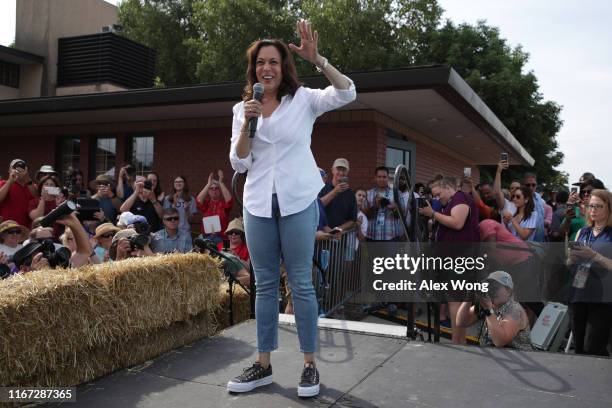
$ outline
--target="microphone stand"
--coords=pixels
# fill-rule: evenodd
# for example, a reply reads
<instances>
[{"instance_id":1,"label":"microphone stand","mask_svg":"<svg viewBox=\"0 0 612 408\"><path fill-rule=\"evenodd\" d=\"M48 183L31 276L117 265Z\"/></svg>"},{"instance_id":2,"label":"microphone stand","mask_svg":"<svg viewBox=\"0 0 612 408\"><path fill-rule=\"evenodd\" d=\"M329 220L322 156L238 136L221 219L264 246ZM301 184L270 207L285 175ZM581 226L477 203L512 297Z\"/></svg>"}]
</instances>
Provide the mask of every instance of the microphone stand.
<instances>
[{"instance_id":1,"label":"microphone stand","mask_svg":"<svg viewBox=\"0 0 612 408\"><path fill-rule=\"evenodd\" d=\"M246 287L239 281L233 277L231 273L225 274L228 278L229 286L228 292L229 296L229 320L230 326L234 325L233 301L234 285L237 284L251 297L251 291ZM228 262L234 262L231 259L221 252L214 248L210 246L206 246L204 247L199 247L202 249L207 249L210 253L210 254L223 259ZM251 288L254 285L253 280L253 274L249 271L251 278ZM254 310L252 307L251 312L252 317Z\"/></svg>"}]
</instances>

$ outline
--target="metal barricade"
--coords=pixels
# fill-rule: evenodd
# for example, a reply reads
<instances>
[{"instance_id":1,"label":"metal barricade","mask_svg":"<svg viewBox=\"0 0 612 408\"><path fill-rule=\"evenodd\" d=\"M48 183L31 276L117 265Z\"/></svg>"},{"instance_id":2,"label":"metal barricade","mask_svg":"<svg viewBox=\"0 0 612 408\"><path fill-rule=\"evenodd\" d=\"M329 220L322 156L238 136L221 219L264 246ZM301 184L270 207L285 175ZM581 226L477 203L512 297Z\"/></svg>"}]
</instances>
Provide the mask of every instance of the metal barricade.
<instances>
[{"instance_id":1,"label":"metal barricade","mask_svg":"<svg viewBox=\"0 0 612 408\"><path fill-rule=\"evenodd\" d=\"M361 247L358 242L356 230L354 228L344 232L339 240L332 239L315 242L315 252L313 266L313 281L319 307L319 316L324 317L329 317L359 292L361 288L360 262L361 258Z\"/></svg>"}]
</instances>

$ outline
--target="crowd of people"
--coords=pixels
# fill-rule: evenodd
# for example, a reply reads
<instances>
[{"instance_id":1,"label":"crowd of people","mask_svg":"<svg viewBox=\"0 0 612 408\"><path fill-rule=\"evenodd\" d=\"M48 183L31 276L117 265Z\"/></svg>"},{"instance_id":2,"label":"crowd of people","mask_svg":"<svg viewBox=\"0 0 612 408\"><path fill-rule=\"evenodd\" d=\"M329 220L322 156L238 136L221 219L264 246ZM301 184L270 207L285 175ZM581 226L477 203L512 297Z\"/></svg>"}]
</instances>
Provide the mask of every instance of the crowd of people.
<instances>
[{"instance_id":1,"label":"crowd of people","mask_svg":"<svg viewBox=\"0 0 612 408\"><path fill-rule=\"evenodd\" d=\"M10 164L8 177L0 183L0 260L3 276L57 266L79 266L90 263L111 262L131 257L150 256L159 253L185 253L202 249L193 242L209 241L235 261L231 268L234 278L247 286L250 280L250 261L242 217L229 220L233 207L232 194L224 182L223 172L210 173L206 184L196 196L191 195L186 177L175 176L168 192L164 191L156 172L137 176L131 164L121 167L117 181L107 175L100 175L87 184L81 172L75 170L62 181L51 165L42 166L32 179L25 160L15 159ZM507 189L502 187L501 178L509 163L500 161L494 182L474 185L469 177L459 178L438 176L428 183L417 183L413 189L415 198L422 199L415 221L422 226L422 239L432 242L492 242L515 245L531 242L582 242L582 246L571 249L574 274L587 263L594 277L605 272L611 255L612 229L610 195L603 183L590 173L585 173L570 191L542 192L535 174L528 173L520 180L512 180ZM382 166L375 168L372 188L351 190L349 179L350 164L346 158L337 158L332 165L329 173L319 167L323 186L319 194L317 210L319 214L316 241L339 240L349 231L354 231L356 249L360 241L389 242L406 240L389 179L389 170ZM577 352L605 355L612 309L609 303L592 302L597 279L591 278L581 287L572 286L569 302ZM450 320L454 343L464 343L466 322L471 322L469 307L461 302L449 301L441 309L441 320ZM67 200L73 200L83 205L77 212L56 221L50 226L42 226L41 221ZM527 316L531 327L544 305L540 302L515 302L512 297L512 308L520 311L505 316ZM533 268L532 260L527 254L516 251L506 256L506 263L516 270ZM404 209L407 225L412 222L408 204L408 190L404 188L399 205ZM205 230L203 219L212 219L218 230ZM483 310L495 310L495 305L485 304ZM504 304L497 308L502 322ZM200 235L191 231L197 223Z\"/></svg>"},{"instance_id":2,"label":"crowd of people","mask_svg":"<svg viewBox=\"0 0 612 408\"><path fill-rule=\"evenodd\" d=\"M32 177L26 161L15 158L10 164L7 178L0 181L0 266L3 278L16 274L51 267L76 267L91 263L111 262L131 257L149 256L160 253L183 253L213 249L222 252L238 266L231 268L238 280L245 284L249 283L249 256L241 217L230 220L233 203L231 194L225 185L223 172L210 173L207 183L195 198L190 192L185 176L176 176L167 192L162 187L157 172L150 172L145 175L137 175L133 166L127 164L118 171L118 181L104 173L87 184L79 170L71 171L62 179L51 165L43 165ZM198 225L200 234L192 233L192 226ZM77 204L76 208L70 209L69 203Z\"/></svg>"}]
</instances>

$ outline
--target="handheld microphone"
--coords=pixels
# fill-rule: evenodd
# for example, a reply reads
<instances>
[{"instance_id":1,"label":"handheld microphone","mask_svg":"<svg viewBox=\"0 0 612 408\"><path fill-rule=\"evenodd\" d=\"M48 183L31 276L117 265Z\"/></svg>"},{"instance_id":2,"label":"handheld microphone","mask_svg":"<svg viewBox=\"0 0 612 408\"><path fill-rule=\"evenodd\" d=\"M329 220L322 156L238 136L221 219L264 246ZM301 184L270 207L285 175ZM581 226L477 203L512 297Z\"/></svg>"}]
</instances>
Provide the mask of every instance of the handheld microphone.
<instances>
[{"instance_id":1,"label":"handheld microphone","mask_svg":"<svg viewBox=\"0 0 612 408\"><path fill-rule=\"evenodd\" d=\"M264 86L260 83L255 83L253 87L253 99L261 102L263 98ZM252 138L254 137L257 127L258 117L253 117L249 119L249 137Z\"/></svg>"}]
</instances>

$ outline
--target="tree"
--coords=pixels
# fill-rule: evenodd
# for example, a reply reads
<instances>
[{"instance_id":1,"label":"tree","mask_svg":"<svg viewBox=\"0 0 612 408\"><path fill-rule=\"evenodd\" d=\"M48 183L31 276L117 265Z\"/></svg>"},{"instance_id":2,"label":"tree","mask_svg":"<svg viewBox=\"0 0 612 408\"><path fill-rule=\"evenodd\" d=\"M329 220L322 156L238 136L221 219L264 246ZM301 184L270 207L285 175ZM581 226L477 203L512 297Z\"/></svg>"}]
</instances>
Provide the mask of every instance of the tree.
<instances>
[{"instance_id":1,"label":"tree","mask_svg":"<svg viewBox=\"0 0 612 408\"><path fill-rule=\"evenodd\" d=\"M253 40L274 37L295 43L299 41L295 28L298 18L308 17L320 34L320 52L344 72L396 69L413 65L438 63L450 65L463 77L536 160L535 169L544 183L564 181L564 175L553 169L562 162L563 154L557 150L556 135L562 124L559 118L561 107L554 102L543 100L534 72L524 72L529 55L520 47L510 48L497 29L480 22L473 26L467 24L455 25L450 20L440 25L442 10L436 0L125 0L119 8L120 20L128 37L156 49L158 53L158 84L173 85L244 80L246 64L245 50ZM296 58L299 75L306 75L315 73L313 65ZM482 168L484 179L493 177L491 169ZM526 170L515 168L510 176Z\"/></svg>"},{"instance_id":2,"label":"tree","mask_svg":"<svg viewBox=\"0 0 612 408\"><path fill-rule=\"evenodd\" d=\"M245 51L254 40L265 38L279 38L287 40L293 40L295 36L295 19L285 1L265 1L257 0L245 1L223 0L200 1L195 5L194 14L194 24L197 28L200 37L189 39L189 45L199 56L196 69L197 79L202 82L240 81L244 79L247 64Z\"/></svg>"},{"instance_id":3,"label":"tree","mask_svg":"<svg viewBox=\"0 0 612 408\"><path fill-rule=\"evenodd\" d=\"M156 50L157 54L156 69L157 73L156 84L175 85L183 85L197 83L196 68L199 56L190 45L193 38L197 38L199 34L193 22L193 7L197 0L124 0L119 7L119 19L124 28L123 35Z\"/></svg>"},{"instance_id":4,"label":"tree","mask_svg":"<svg viewBox=\"0 0 612 408\"><path fill-rule=\"evenodd\" d=\"M535 160L535 170L538 174L539 180L548 183L558 183L564 180L563 174L554 169L563 160L563 153L559 152L556 135L563 123L559 117L561 108L557 103L544 100L533 72L524 72L529 56L521 47L510 48L505 39L501 38L498 29L487 25L484 21L480 21L474 26L466 24L456 25L448 20L440 29L432 33L429 39L427 49L418 58L417 63L443 63L452 66L468 83L520 142ZM527 168L515 168L507 177L518 177ZM492 178L495 170L485 167L483 173L485 179Z\"/></svg>"},{"instance_id":5,"label":"tree","mask_svg":"<svg viewBox=\"0 0 612 408\"><path fill-rule=\"evenodd\" d=\"M245 50L252 41L262 38L279 38L287 42L299 42L296 31L296 22L303 17L310 19L321 38L321 53L342 70L347 71L386 69L410 66L414 61L414 57L425 45L424 40L435 30L442 12L436 0L209 0L126 0L120 5L119 16L127 37L158 50L158 76L165 85L182 85L204 82L237 81L243 79L246 67ZM302 75L315 73L312 65L297 59L298 72Z\"/></svg>"}]
</instances>

